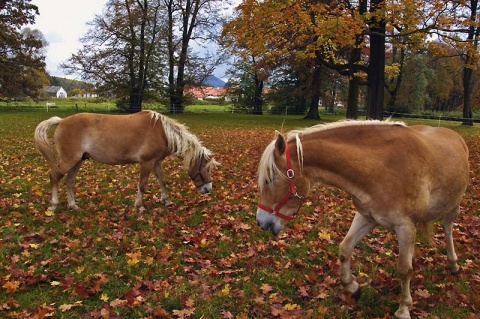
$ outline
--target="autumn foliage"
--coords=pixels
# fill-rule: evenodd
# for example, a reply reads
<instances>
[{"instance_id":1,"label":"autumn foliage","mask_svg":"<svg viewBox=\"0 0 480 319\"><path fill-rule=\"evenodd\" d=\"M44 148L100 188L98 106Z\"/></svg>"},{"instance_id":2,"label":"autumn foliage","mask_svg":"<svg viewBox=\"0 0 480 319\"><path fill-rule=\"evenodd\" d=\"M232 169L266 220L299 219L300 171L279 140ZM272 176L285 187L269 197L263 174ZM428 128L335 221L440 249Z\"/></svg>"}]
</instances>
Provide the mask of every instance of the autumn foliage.
<instances>
[{"instance_id":1,"label":"autumn foliage","mask_svg":"<svg viewBox=\"0 0 480 319\"><path fill-rule=\"evenodd\" d=\"M274 129L281 129L283 118L268 117L253 124L249 115L223 115L186 114L178 116L213 152L221 164L214 173L214 190L209 195L199 195L178 159L170 158L164 162L168 188L173 205L165 208L161 203L157 183L152 176L145 197L146 212L138 212L133 209L138 166L109 166L87 161L78 176L76 190L78 204L82 209L76 213L66 209L65 188L61 187L61 205L56 212L47 211L49 194L47 168L42 157L34 148L32 137L36 124L52 114L16 112L0 115L0 268L0 316L6 318L350 318L391 318L396 308L398 282L395 269L397 247L394 234L382 229L375 230L357 248L354 254L353 269L363 287L363 297L357 302L343 292L339 281L338 246L353 219L353 209L347 194L332 188L317 187L299 214L276 239L255 225L257 191L256 168L263 149L273 136ZM421 243L417 247L411 293L415 304L412 315L419 318L477 318L480 311L480 266L480 221L478 197L480 193L480 131L475 128L461 128L471 151L471 181L454 234L461 272L452 276L445 267L446 260L443 233L438 231L431 246ZM285 118L284 130L303 124L296 118ZM444 123L460 130L459 123Z\"/></svg>"}]
</instances>

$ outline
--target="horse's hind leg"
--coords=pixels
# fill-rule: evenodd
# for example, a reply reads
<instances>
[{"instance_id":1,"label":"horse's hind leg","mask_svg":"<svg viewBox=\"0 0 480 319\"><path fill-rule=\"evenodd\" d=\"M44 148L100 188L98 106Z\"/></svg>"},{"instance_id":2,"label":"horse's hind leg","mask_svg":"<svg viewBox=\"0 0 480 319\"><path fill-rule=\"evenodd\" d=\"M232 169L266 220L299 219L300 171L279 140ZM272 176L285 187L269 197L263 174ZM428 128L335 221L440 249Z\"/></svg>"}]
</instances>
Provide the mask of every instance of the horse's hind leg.
<instances>
[{"instance_id":1,"label":"horse's hind leg","mask_svg":"<svg viewBox=\"0 0 480 319\"><path fill-rule=\"evenodd\" d=\"M67 197L68 205L71 209L76 210L80 209L79 208L76 204L74 193L74 187L76 176L82 164L82 161L79 161L68 171L65 182L67 191Z\"/></svg>"},{"instance_id":2,"label":"horse's hind leg","mask_svg":"<svg viewBox=\"0 0 480 319\"><path fill-rule=\"evenodd\" d=\"M460 208L461 207L457 207L445 216L442 225L445 235L447 250L447 255L448 267L450 268L451 272L455 274L459 272L459 267L457 263L457 256L454 248L453 235L453 225L454 221L458 215Z\"/></svg>"},{"instance_id":3,"label":"horse's hind leg","mask_svg":"<svg viewBox=\"0 0 480 319\"><path fill-rule=\"evenodd\" d=\"M143 194L145 191L145 186L148 180L148 178L154 166L154 162L145 162L140 164L140 173L137 192L135 204L135 208L136 208L141 211L145 210L142 199L143 198Z\"/></svg>"},{"instance_id":4,"label":"horse's hind leg","mask_svg":"<svg viewBox=\"0 0 480 319\"><path fill-rule=\"evenodd\" d=\"M401 283L401 292L399 306L398 310L395 313L395 317L401 319L407 319L411 318L409 311L413 304L413 302L410 291L410 282L413 272L412 261L414 254L414 250L416 235L416 228L414 224L408 221L406 224L394 227L397 235L399 246L399 254L397 268L397 272L399 275Z\"/></svg>"},{"instance_id":5,"label":"horse's hind leg","mask_svg":"<svg viewBox=\"0 0 480 319\"><path fill-rule=\"evenodd\" d=\"M168 206L172 204L170 200L169 201L168 196L164 179L163 169L160 161L159 161L155 163L154 168L154 173L160 185L161 193L161 198L162 202L164 202L166 206Z\"/></svg>"},{"instance_id":6,"label":"horse's hind leg","mask_svg":"<svg viewBox=\"0 0 480 319\"><path fill-rule=\"evenodd\" d=\"M59 202L58 193L58 184L61 179L64 175L57 171L52 170L49 174L52 195L51 200L51 206L49 206L49 210L55 211L58 206Z\"/></svg>"},{"instance_id":7,"label":"horse's hind leg","mask_svg":"<svg viewBox=\"0 0 480 319\"><path fill-rule=\"evenodd\" d=\"M359 298L361 293L359 285L352 274L351 269L351 256L356 245L360 241L377 225L357 212L347 234L339 246L339 257L341 264L340 279L345 291L352 293L355 299Z\"/></svg>"}]
</instances>

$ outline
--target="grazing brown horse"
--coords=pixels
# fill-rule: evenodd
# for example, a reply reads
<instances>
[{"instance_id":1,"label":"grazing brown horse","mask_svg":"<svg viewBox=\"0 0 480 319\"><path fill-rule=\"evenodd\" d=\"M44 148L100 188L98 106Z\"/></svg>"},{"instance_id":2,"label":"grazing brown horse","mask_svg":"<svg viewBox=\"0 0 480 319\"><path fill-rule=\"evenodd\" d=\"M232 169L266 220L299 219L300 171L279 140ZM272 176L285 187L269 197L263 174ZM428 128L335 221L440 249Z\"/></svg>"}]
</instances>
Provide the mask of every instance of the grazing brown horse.
<instances>
[{"instance_id":1,"label":"grazing brown horse","mask_svg":"<svg viewBox=\"0 0 480 319\"><path fill-rule=\"evenodd\" d=\"M50 209L55 210L58 205L58 183L65 174L67 192L68 206L73 209L78 209L75 200L73 190L75 179L83 160L90 158L98 162L111 165L120 164L140 163L140 174L135 204L136 208L143 210L142 198L149 175L153 170L160 185L162 195L161 199L168 206L169 202L163 177L162 160L169 155L175 155L181 157L192 181L202 194L209 192L212 188L210 168L217 163L211 156L211 151L204 147L196 136L189 132L185 126L165 116L153 111L143 111L129 115L111 115L88 113L79 113L63 119L59 117L53 117L40 123L35 129L35 139L36 145L47 161L51 170L49 174L52 191L52 205ZM48 138L48 129L58 124L54 134L55 151Z\"/></svg>"},{"instance_id":2,"label":"grazing brown horse","mask_svg":"<svg viewBox=\"0 0 480 319\"><path fill-rule=\"evenodd\" d=\"M311 186L316 182L336 187L349 193L357 210L351 226L339 249L341 268L340 278L345 290L358 298L360 294L360 288L351 271L350 260L355 246L377 225L382 225L396 233L399 247L397 270L401 281L400 305L394 316L398 318L410 318L409 310L413 304L410 292L410 283L417 227L427 224L435 219L441 218L446 240L448 265L453 273L458 272L457 257L454 248L452 234L453 223L459 212L460 203L467 187L469 176L468 149L462 138L456 133L446 128L423 126L410 126L396 122L364 121L346 121L289 132L286 141L280 133L266 148L259 163L258 178L260 194L257 212L257 222L262 229L269 230L275 235L279 233L286 223L300 207Z\"/></svg>"}]
</instances>

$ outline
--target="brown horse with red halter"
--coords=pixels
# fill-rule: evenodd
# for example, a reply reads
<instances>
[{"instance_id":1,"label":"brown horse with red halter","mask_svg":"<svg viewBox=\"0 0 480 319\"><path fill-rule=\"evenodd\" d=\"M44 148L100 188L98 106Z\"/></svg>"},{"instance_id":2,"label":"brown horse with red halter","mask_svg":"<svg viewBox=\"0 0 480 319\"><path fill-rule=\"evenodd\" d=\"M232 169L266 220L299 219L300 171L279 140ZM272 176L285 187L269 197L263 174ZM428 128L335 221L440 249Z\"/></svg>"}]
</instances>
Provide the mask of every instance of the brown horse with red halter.
<instances>
[{"instance_id":1,"label":"brown horse with red halter","mask_svg":"<svg viewBox=\"0 0 480 319\"><path fill-rule=\"evenodd\" d=\"M213 189L210 168L218 163L211 157L211 151L204 147L196 136L189 132L185 126L159 113L152 111L145 111L128 115L113 115L89 113L80 113L65 118L53 117L40 123L35 130L35 139L36 145L45 158L51 170L49 174L52 191L52 201L51 210L55 210L59 204L58 195L58 183L65 174L66 180L68 206L73 209L78 209L75 200L73 190L75 179L83 161L87 159L92 159L98 162L112 165L136 163L140 163L140 174L135 204L136 209L144 210L142 199L149 175L153 171L160 185L162 195L161 199L166 205L170 204L167 194L161 162L168 156L173 155L183 158L184 164L193 183L203 195ZM48 138L48 131L52 126L57 126L53 137L55 148L53 148Z\"/></svg>"},{"instance_id":2,"label":"brown horse with red halter","mask_svg":"<svg viewBox=\"0 0 480 319\"><path fill-rule=\"evenodd\" d=\"M396 122L364 121L346 121L289 132L286 139L280 133L266 148L259 163L258 178L260 194L257 212L257 222L262 229L269 230L276 236L298 210L313 184L317 183L336 187L349 193L357 210L351 226L339 249L341 267L340 278L345 290L356 297L360 297L360 288L351 271L350 260L355 246L376 226L382 225L396 233L399 246L399 254L397 268L401 282L400 305L394 316L401 319L410 318L409 310L413 305L410 289L410 280L413 271L412 264L417 228L436 219L441 219L446 239L448 265L453 273L458 272L457 256L454 249L452 232L454 221L460 211L460 203L467 187L469 176L468 149L462 138L455 132L446 128L423 126L410 126Z\"/></svg>"}]
</instances>

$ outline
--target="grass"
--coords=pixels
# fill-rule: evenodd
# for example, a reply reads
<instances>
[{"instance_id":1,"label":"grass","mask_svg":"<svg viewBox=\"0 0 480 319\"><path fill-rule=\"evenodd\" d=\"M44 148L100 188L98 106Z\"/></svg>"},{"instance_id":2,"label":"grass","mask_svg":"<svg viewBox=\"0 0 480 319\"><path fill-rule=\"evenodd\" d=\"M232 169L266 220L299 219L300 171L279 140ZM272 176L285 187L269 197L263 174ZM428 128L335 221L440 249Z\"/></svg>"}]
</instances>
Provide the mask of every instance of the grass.
<instances>
[{"instance_id":1,"label":"grass","mask_svg":"<svg viewBox=\"0 0 480 319\"><path fill-rule=\"evenodd\" d=\"M47 113L45 109L0 109L0 274L0 318L42 317L47 314L57 318L105 318L109 317L138 318L170 317L177 318L285 318L289 316L317 318L388 318L397 308L398 279L396 279L395 236L387 237L384 229L372 234L357 247L352 267L364 286L364 295L358 303L352 302L341 290L338 275L338 244L345 234L352 216L352 208L347 195L334 189L317 189L313 200L278 238L272 239L269 233L260 231L255 224L256 187L255 172L259 157L276 129L283 132L320 123L303 120L301 116L231 114L227 112L190 112L171 116L189 127L212 150L221 164L214 176L214 191L206 196L199 196L189 181L178 159L168 159L163 163L168 176L167 186L173 206L166 208L159 202L158 188L152 176L144 200L148 211L136 212L133 208L138 166L109 166L86 161L78 177L76 187L77 203L82 209L76 213L66 209L65 190L61 182L59 210L53 214L47 211L49 190L46 163L33 145L33 130L39 122L53 115L65 117L76 112L69 107L60 107ZM419 247L419 263L412 282L412 294L417 303L413 315L431 318L470 318L479 300L474 293L479 289L479 269L475 258L478 247L474 221L478 219L477 189L472 186L463 217L456 228L456 243L463 266L460 276L452 277L443 270L442 247L434 248ZM440 122L466 136L472 149L472 172L478 173L476 145L480 131L478 127L464 127L455 122ZM406 123L438 125L438 121L406 119ZM321 114L323 123L341 119L340 115ZM427 289L432 296L421 299L413 293L418 289Z\"/></svg>"}]
</instances>

